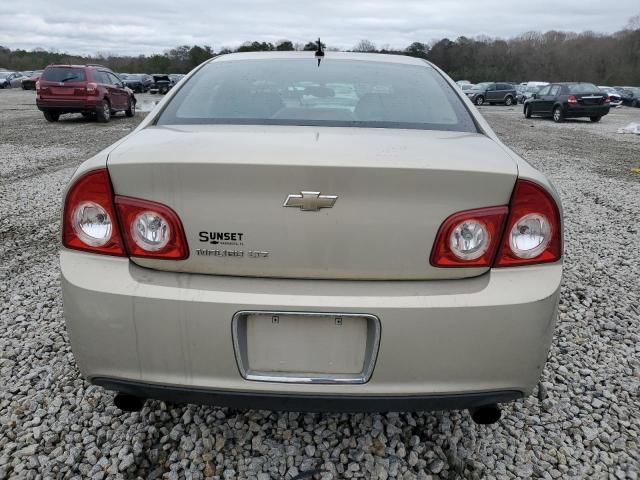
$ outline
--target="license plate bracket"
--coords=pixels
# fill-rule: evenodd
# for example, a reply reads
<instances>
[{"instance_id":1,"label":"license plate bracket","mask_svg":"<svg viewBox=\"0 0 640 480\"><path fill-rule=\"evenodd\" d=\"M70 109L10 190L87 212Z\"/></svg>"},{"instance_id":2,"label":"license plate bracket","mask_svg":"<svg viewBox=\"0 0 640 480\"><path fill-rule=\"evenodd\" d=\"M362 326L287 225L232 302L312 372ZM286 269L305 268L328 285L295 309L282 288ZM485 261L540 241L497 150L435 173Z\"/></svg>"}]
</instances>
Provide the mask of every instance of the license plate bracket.
<instances>
[{"instance_id":1,"label":"license plate bracket","mask_svg":"<svg viewBox=\"0 0 640 480\"><path fill-rule=\"evenodd\" d=\"M234 315L232 325L235 355L240 373L246 380L289 383L359 384L368 382L375 365L380 338L380 321L376 316L368 314L312 312L250 311L241 311Z\"/></svg>"}]
</instances>

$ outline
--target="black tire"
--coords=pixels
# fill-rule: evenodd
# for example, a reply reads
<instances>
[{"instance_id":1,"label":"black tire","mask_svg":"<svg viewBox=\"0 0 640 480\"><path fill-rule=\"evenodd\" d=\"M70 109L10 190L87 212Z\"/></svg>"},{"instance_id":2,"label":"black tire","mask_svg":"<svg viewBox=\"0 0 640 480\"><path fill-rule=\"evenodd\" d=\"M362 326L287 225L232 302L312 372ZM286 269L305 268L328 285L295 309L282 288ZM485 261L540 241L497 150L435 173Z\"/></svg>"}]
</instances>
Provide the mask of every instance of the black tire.
<instances>
[{"instance_id":1,"label":"black tire","mask_svg":"<svg viewBox=\"0 0 640 480\"><path fill-rule=\"evenodd\" d=\"M531 114L531 109L530 105L525 105L524 108L524 114L525 118L530 119L532 115Z\"/></svg>"},{"instance_id":2,"label":"black tire","mask_svg":"<svg viewBox=\"0 0 640 480\"><path fill-rule=\"evenodd\" d=\"M557 123L561 123L564 119L564 115L562 111L562 107L560 106L555 106L552 112L552 115L553 121Z\"/></svg>"},{"instance_id":3,"label":"black tire","mask_svg":"<svg viewBox=\"0 0 640 480\"><path fill-rule=\"evenodd\" d=\"M636 98L631 104L631 106L636 108L640 108L640 100L639 102Z\"/></svg>"},{"instance_id":4,"label":"black tire","mask_svg":"<svg viewBox=\"0 0 640 480\"><path fill-rule=\"evenodd\" d=\"M132 117L135 115L136 107L136 103L133 98L130 97L128 107L125 111L126 118L127 117Z\"/></svg>"},{"instance_id":5,"label":"black tire","mask_svg":"<svg viewBox=\"0 0 640 480\"><path fill-rule=\"evenodd\" d=\"M591 122L596 123L600 121L602 117L603 116L593 116L591 117L590 118Z\"/></svg>"},{"instance_id":6,"label":"black tire","mask_svg":"<svg viewBox=\"0 0 640 480\"><path fill-rule=\"evenodd\" d=\"M509 95L505 99L505 105L508 106L512 106L513 104L513 97Z\"/></svg>"},{"instance_id":7,"label":"black tire","mask_svg":"<svg viewBox=\"0 0 640 480\"><path fill-rule=\"evenodd\" d=\"M481 95L478 95L474 101L475 105L480 106L484 104L484 100L485 100L483 96Z\"/></svg>"},{"instance_id":8,"label":"black tire","mask_svg":"<svg viewBox=\"0 0 640 480\"><path fill-rule=\"evenodd\" d=\"M45 119L49 122L55 122L59 121L60 113L53 111L46 110L43 112Z\"/></svg>"},{"instance_id":9,"label":"black tire","mask_svg":"<svg viewBox=\"0 0 640 480\"><path fill-rule=\"evenodd\" d=\"M98 122L105 123L109 122L111 118L111 110L110 103L105 98L101 103L96 112L96 117Z\"/></svg>"}]
</instances>

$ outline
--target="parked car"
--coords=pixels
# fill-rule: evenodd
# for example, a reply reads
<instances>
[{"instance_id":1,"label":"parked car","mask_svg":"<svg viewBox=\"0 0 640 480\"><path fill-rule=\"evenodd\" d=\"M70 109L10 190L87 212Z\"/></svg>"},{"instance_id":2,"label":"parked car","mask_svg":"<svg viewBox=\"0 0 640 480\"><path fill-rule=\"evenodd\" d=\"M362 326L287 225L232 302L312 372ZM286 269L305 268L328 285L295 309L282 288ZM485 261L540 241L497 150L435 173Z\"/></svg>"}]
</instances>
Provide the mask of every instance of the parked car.
<instances>
[{"instance_id":1,"label":"parked car","mask_svg":"<svg viewBox=\"0 0 640 480\"><path fill-rule=\"evenodd\" d=\"M640 107L640 88L627 86L625 87L614 87L619 94L620 94L623 105L635 107Z\"/></svg>"},{"instance_id":2,"label":"parked car","mask_svg":"<svg viewBox=\"0 0 640 480\"><path fill-rule=\"evenodd\" d=\"M524 104L527 99L531 98L533 94L538 92L542 87L549 85L548 83L544 82L531 82L531 84L526 86L523 90L518 99L518 103Z\"/></svg>"},{"instance_id":3,"label":"parked car","mask_svg":"<svg viewBox=\"0 0 640 480\"><path fill-rule=\"evenodd\" d=\"M0 71L0 89L8 88L12 88L12 87L16 81L22 78L22 74L20 72L8 71Z\"/></svg>"},{"instance_id":4,"label":"parked car","mask_svg":"<svg viewBox=\"0 0 640 480\"><path fill-rule=\"evenodd\" d=\"M147 92L151 88L154 83L153 79L150 75L144 74L127 74L124 80L125 85L137 93L142 93Z\"/></svg>"},{"instance_id":5,"label":"parked car","mask_svg":"<svg viewBox=\"0 0 640 480\"><path fill-rule=\"evenodd\" d=\"M608 94L610 106L615 107L622 105L622 97L618 91L615 88L607 86L598 86L598 88Z\"/></svg>"},{"instance_id":6,"label":"parked car","mask_svg":"<svg viewBox=\"0 0 640 480\"><path fill-rule=\"evenodd\" d=\"M38 70L30 73L31 75L21 80L21 88L25 90L36 90L36 84L42 74L43 70Z\"/></svg>"},{"instance_id":7,"label":"parked car","mask_svg":"<svg viewBox=\"0 0 640 480\"><path fill-rule=\"evenodd\" d=\"M320 68L312 51L220 55L201 66L129 135L84 163L75 171L64 200L60 261L65 314L70 342L80 371L92 383L118 392L115 404L125 410L141 409L146 398L275 410L396 411L472 408L475 421L488 424L500 418L497 405L529 394L537 384L552 340L562 275L562 222L559 196L547 178L502 144L478 111L466 108L461 90L440 69L415 57L326 51ZM294 98L282 97L294 84L304 95L329 99L326 105L301 106ZM333 104L330 87L350 91L351 105Z\"/></svg>"},{"instance_id":8,"label":"parked car","mask_svg":"<svg viewBox=\"0 0 640 480\"><path fill-rule=\"evenodd\" d=\"M475 86L476 85L468 83L470 84L459 84L460 89L465 93L471 90L475 87Z\"/></svg>"},{"instance_id":9,"label":"parked car","mask_svg":"<svg viewBox=\"0 0 640 480\"><path fill-rule=\"evenodd\" d=\"M150 86L149 93L154 94L165 94L173 87L174 83L168 75L164 74L156 74L152 75L154 83Z\"/></svg>"},{"instance_id":10,"label":"parked car","mask_svg":"<svg viewBox=\"0 0 640 480\"><path fill-rule=\"evenodd\" d=\"M567 118L589 117L592 122L599 122L601 118L609 113L610 107L610 101L607 94L591 83L554 83L541 89L525 102L523 111L526 118L537 116L552 117L555 122L561 122Z\"/></svg>"},{"instance_id":11,"label":"parked car","mask_svg":"<svg viewBox=\"0 0 640 480\"><path fill-rule=\"evenodd\" d=\"M58 121L60 115L66 113L80 113L87 117L95 115L98 121L107 123L115 112L122 111L130 118L135 114L136 99L132 91L126 87L120 78L113 72L107 68L99 65L49 65L44 71L40 79L36 84L36 105L43 112L46 119L51 122Z\"/></svg>"},{"instance_id":12,"label":"parked car","mask_svg":"<svg viewBox=\"0 0 640 480\"><path fill-rule=\"evenodd\" d=\"M482 105L486 103L493 105L499 103L509 106L514 104L516 100L516 90L514 85L508 83L492 82L484 82L475 85L473 88L465 92L470 100L477 105Z\"/></svg>"},{"instance_id":13,"label":"parked car","mask_svg":"<svg viewBox=\"0 0 640 480\"><path fill-rule=\"evenodd\" d=\"M183 74L169 74L169 77L172 82L172 87L176 85L181 79L185 77L185 75Z\"/></svg>"}]
</instances>

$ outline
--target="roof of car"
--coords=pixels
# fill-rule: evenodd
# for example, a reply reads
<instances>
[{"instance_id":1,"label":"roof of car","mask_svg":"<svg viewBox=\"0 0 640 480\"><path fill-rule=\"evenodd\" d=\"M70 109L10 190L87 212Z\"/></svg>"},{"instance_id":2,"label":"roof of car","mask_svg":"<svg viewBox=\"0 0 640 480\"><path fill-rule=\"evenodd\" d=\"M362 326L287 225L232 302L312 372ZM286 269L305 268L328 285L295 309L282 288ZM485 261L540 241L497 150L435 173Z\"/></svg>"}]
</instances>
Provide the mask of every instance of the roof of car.
<instances>
[{"instance_id":1,"label":"roof of car","mask_svg":"<svg viewBox=\"0 0 640 480\"><path fill-rule=\"evenodd\" d=\"M81 65L75 64L51 64L46 67L46 68L55 67L76 68L100 68L108 70L112 70L107 67L101 65L95 64L85 64Z\"/></svg>"},{"instance_id":2,"label":"roof of car","mask_svg":"<svg viewBox=\"0 0 640 480\"><path fill-rule=\"evenodd\" d=\"M424 66L430 63L419 58L403 55L380 54L374 53L344 52L325 51L323 60L328 60L335 59L393 63ZM316 58L314 51L272 51L268 52L245 52L225 54L214 57L211 61L223 61L269 59L284 59L282 58L303 59L305 58L312 59Z\"/></svg>"}]
</instances>

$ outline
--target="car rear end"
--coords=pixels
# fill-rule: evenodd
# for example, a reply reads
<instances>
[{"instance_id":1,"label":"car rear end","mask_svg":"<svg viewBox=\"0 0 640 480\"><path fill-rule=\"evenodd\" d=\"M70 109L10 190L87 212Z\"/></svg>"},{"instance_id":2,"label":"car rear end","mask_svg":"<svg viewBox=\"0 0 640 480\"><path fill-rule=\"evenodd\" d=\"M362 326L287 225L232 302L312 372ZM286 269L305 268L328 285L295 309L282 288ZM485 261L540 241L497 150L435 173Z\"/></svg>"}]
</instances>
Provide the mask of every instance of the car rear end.
<instances>
[{"instance_id":1,"label":"car rear end","mask_svg":"<svg viewBox=\"0 0 640 480\"><path fill-rule=\"evenodd\" d=\"M593 84L585 83L564 84L562 93L564 94L563 110L564 118L574 118L581 117L600 118L608 114L610 110L610 99L607 93L602 91Z\"/></svg>"},{"instance_id":2,"label":"car rear end","mask_svg":"<svg viewBox=\"0 0 640 480\"><path fill-rule=\"evenodd\" d=\"M331 53L318 68L315 58L293 53L278 55L229 55L209 63L184 82L136 132L83 165L74 175L64 203L61 263L66 320L74 354L83 374L92 382L129 395L245 407L299 410L416 410L480 407L518 398L532 391L544 364L554 327L562 269L561 216L556 192L542 176L504 147L454 84L439 70L417 59ZM326 85L353 85L353 103L337 102Z\"/></svg>"},{"instance_id":3,"label":"car rear end","mask_svg":"<svg viewBox=\"0 0 640 480\"><path fill-rule=\"evenodd\" d=\"M40 110L61 113L68 113L95 112L101 104L99 85L93 77L91 68L82 66L54 65L46 67L36 85L36 105Z\"/></svg>"}]
</instances>

